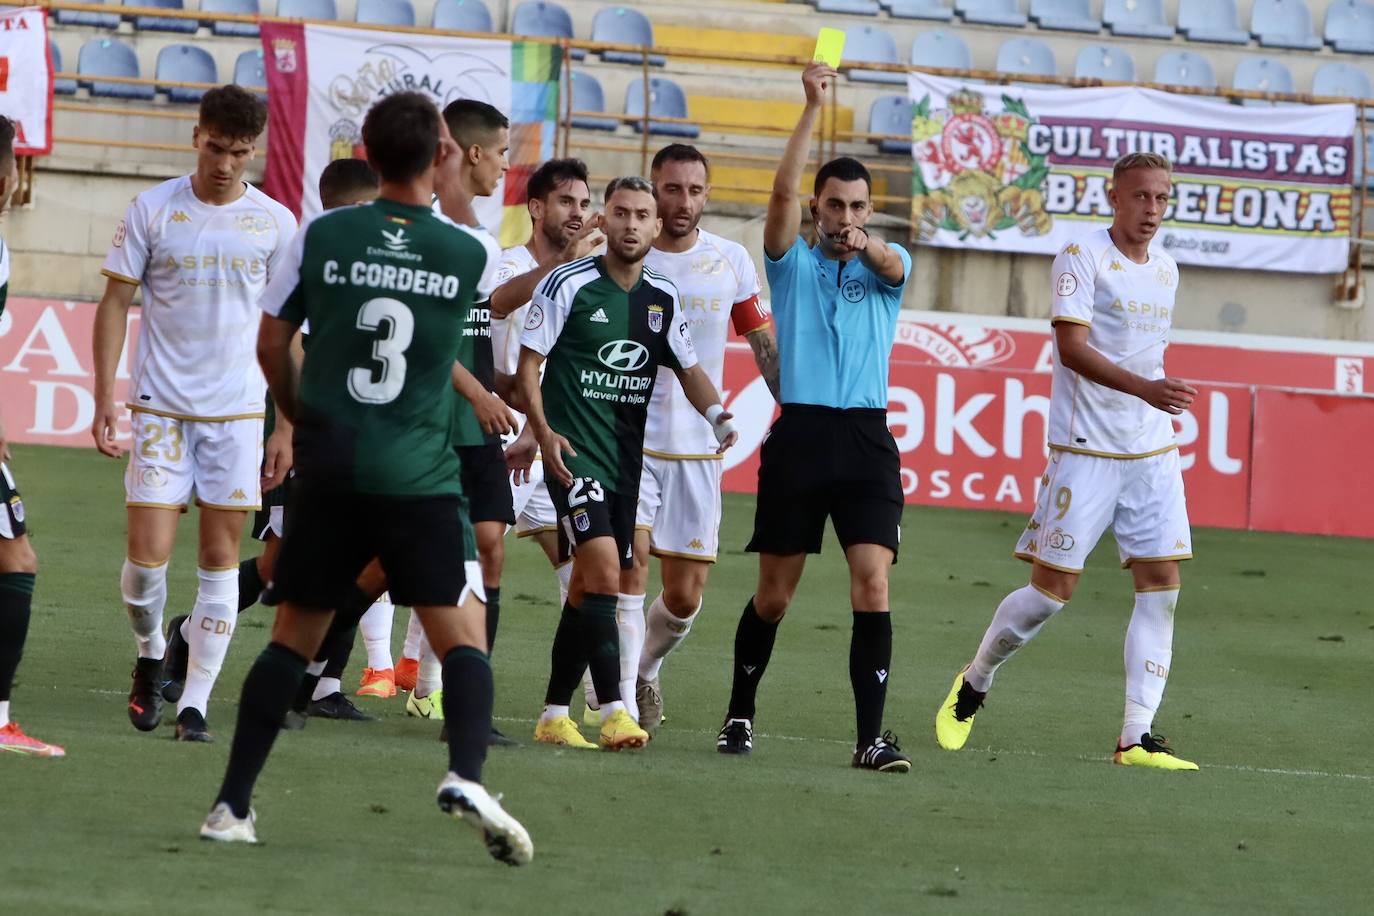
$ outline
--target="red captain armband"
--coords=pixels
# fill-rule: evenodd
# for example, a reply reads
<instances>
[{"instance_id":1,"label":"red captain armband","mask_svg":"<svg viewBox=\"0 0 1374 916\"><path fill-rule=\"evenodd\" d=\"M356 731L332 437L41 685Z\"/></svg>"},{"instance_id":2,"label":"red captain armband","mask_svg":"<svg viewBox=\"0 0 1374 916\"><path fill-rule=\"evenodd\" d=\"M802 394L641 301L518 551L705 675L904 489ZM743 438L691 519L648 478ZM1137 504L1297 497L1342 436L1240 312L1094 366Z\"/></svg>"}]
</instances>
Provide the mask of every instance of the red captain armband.
<instances>
[{"instance_id":1,"label":"red captain armband","mask_svg":"<svg viewBox=\"0 0 1374 916\"><path fill-rule=\"evenodd\" d=\"M764 306L756 294L734 304L731 311L731 319L736 335L745 336L767 326L771 320L771 314Z\"/></svg>"}]
</instances>

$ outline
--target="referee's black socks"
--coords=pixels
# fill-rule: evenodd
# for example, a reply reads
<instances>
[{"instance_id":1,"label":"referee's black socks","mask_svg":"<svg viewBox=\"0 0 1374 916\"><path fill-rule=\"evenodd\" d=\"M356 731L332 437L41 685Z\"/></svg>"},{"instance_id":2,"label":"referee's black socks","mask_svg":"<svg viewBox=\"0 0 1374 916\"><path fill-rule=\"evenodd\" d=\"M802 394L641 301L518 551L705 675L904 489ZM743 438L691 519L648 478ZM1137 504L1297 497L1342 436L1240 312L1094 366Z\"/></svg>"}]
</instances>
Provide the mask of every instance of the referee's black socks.
<instances>
[{"instance_id":1,"label":"referee's black socks","mask_svg":"<svg viewBox=\"0 0 1374 916\"><path fill-rule=\"evenodd\" d=\"M891 659L892 643L891 614L884 612L873 612L854 610L849 663L849 670L855 701L858 747L863 748L873 743L880 735Z\"/></svg>"},{"instance_id":2,"label":"referee's black socks","mask_svg":"<svg viewBox=\"0 0 1374 916\"><path fill-rule=\"evenodd\" d=\"M479 783L491 733L494 691L492 674L488 654L470 646L458 646L448 651L442 662L443 704L449 752L449 769L464 779Z\"/></svg>"},{"instance_id":3,"label":"referee's black socks","mask_svg":"<svg viewBox=\"0 0 1374 916\"><path fill-rule=\"evenodd\" d=\"M284 717L304 675L307 663L305 658L283 645L271 641L256 659L244 682L227 770L217 800L228 803L235 817L242 818L248 815L253 788L279 731Z\"/></svg>"},{"instance_id":4,"label":"referee's black socks","mask_svg":"<svg viewBox=\"0 0 1374 916\"><path fill-rule=\"evenodd\" d=\"M752 596L742 613L735 637L733 681L728 717L753 719L755 715L755 701L757 689L765 671L773 650L779 623L766 621L757 614Z\"/></svg>"},{"instance_id":5,"label":"referee's black socks","mask_svg":"<svg viewBox=\"0 0 1374 916\"><path fill-rule=\"evenodd\" d=\"M565 602L552 644L550 673L545 702L550 705L569 706L574 692L587 668L587 658L583 648L580 611L569 602Z\"/></svg>"}]
</instances>

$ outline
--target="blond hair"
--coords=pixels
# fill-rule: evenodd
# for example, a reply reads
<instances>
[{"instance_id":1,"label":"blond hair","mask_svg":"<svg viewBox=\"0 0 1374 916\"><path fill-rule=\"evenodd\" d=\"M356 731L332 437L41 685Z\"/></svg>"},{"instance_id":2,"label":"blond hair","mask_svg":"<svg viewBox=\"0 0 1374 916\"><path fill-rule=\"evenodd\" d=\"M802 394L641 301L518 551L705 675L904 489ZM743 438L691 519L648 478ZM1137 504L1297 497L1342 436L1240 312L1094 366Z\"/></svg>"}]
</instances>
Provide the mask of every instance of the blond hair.
<instances>
[{"instance_id":1,"label":"blond hair","mask_svg":"<svg viewBox=\"0 0 1374 916\"><path fill-rule=\"evenodd\" d=\"M1113 183L1115 184L1125 172L1139 168L1159 169L1172 174L1172 164L1165 156L1152 152L1135 152L1124 155L1115 162L1113 169Z\"/></svg>"}]
</instances>

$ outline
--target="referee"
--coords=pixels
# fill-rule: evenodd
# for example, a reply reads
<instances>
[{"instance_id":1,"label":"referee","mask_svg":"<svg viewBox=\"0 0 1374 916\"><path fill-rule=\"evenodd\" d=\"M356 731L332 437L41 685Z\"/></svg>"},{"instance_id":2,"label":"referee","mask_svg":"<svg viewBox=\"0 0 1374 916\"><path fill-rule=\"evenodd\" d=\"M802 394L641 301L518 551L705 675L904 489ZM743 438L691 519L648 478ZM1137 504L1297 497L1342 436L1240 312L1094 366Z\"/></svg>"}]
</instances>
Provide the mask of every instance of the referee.
<instances>
[{"instance_id":1,"label":"referee","mask_svg":"<svg viewBox=\"0 0 1374 916\"><path fill-rule=\"evenodd\" d=\"M857 736L853 767L907 773L911 763L881 726L892 647L887 578L897 553L903 504L898 450L886 422L888 363L911 256L903 249L871 237L864 228L872 214L870 172L853 158L833 159L816 173L810 208L820 241L811 248L798 236L801 223L798 188L829 81L839 75L829 66L812 62L802 74L807 102L774 178L764 232L765 260L780 353L781 415L762 445L754 534L747 549L760 555L757 591L744 609L736 633L731 700L716 746L721 753L750 753L756 692L770 658L778 628L799 583L808 553L820 553L826 519L830 517L849 564L853 626L849 665L856 706Z\"/></svg>"}]
</instances>

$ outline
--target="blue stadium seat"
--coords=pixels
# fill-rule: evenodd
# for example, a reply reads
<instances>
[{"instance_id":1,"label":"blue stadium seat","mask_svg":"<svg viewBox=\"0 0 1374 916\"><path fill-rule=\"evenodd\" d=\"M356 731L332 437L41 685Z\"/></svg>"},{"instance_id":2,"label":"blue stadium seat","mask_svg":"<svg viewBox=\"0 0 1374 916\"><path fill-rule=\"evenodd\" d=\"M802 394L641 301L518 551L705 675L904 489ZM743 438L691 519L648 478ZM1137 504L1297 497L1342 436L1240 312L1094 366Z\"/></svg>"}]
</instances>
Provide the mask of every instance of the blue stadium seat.
<instances>
[{"instance_id":1,"label":"blue stadium seat","mask_svg":"<svg viewBox=\"0 0 1374 916\"><path fill-rule=\"evenodd\" d=\"M233 75L233 83L240 86L252 88L266 88L267 85L263 52L260 48L243 52L236 58Z\"/></svg>"},{"instance_id":2,"label":"blue stadium seat","mask_svg":"<svg viewBox=\"0 0 1374 916\"><path fill-rule=\"evenodd\" d=\"M139 15L132 17L134 30L143 31L161 31L188 34L194 34L199 28L199 22L194 19ZM185 8L183 0L124 0L124 6L153 7L181 11Z\"/></svg>"},{"instance_id":3,"label":"blue stadium seat","mask_svg":"<svg viewBox=\"0 0 1374 916\"><path fill-rule=\"evenodd\" d=\"M76 93L77 84L75 80L67 78L54 78L54 93L61 95L72 95ZM63 72L62 54L54 40L49 39L49 47L54 73Z\"/></svg>"},{"instance_id":4,"label":"blue stadium seat","mask_svg":"<svg viewBox=\"0 0 1374 916\"><path fill-rule=\"evenodd\" d=\"M571 122L574 127L591 130L614 131L619 123L615 118L599 118L586 115L578 115L577 112L606 112L603 88L597 79L589 74L573 71L571 75L572 79L572 97L571 102L573 114Z\"/></svg>"},{"instance_id":5,"label":"blue stadium seat","mask_svg":"<svg viewBox=\"0 0 1374 916\"><path fill-rule=\"evenodd\" d=\"M1368 188L1374 188L1374 172L1365 172L1364 163L1374 157L1374 130L1365 133L1365 141L1363 145L1356 139L1354 143L1353 182L1358 186L1363 181Z\"/></svg>"},{"instance_id":6,"label":"blue stadium seat","mask_svg":"<svg viewBox=\"0 0 1374 916\"><path fill-rule=\"evenodd\" d=\"M1167 23L1162 0L1104 0L1103 19L1114 35L1149 38L1173 39L1175 32L1174 28Z\"/></svg>"},{"instance_id":7,"label":"blue stadium seat","mask_svg":"<svg viewBox=\"0 0 1374 916\"><path fill-rule=\"evenodd\" d=\"M449 30L472 32L493 32L493 22L490 11L481 0L440 0L435 5L432 18L432 28Z\"/></svg>"},{"instance_id":8,"label":"blue stadium seat","mask_svg":"<svg viewBox=\"0 0 1374 916\"><path fill-rule=\"evenodd\" d=\"M57 24L68 25L84 25L112 29L118 28L120 21L120 16L115 13L103 13L58 9L51 12ZM92 2L107 2L107 0L92 0Z\"/></svg>"},{"instance_id":9,"label":"blue stadium seat","mask_svg":"<svg viewBox=\"0 0 1374 916\"><path fill-rule=\"evenodd\" d=\"M1254 0L1252 11L1250 30L1262 46L1310 50L1318 50L1323 45L1313 32L1311 16L1305 0Z\"/></svg>"},{"instance_id":10,"label":"blue stadium seat","mask_svg":"<svg viewBox=\"0 0 1374 916\"><path fill-rule=\"evenodd\" d=\"M649 132L693 139L699 135L701 129L693 124L654 122L655 117L687 118L688 114L686 97L682 89L670 79L654 76L650 81L650 95L648 111L650 117ZM632 80L626 89L625 114L640 117L645 114L644 84L642 80ZM638 132L642 132L644 126L642 121L635 121L630 124Z\"/></svg>"},{"instance_id":11,"label":"blue stadium seat","mask_svg":"<svg viewBox=\"0 0 1374 916\"><path fill-rule=\"evenodd\" d=\"M1240 61L1233 76L1232 88L1240 90L1280 93L1295 93L1295 86L1291 72L1281 61L1273 58L1258 56L1247 56ZM1269 101L1253 99L1241 99L1241 105L1256 107L1274 107L1276 103Z\"/></svg>"},{"instance_id":12,"label":"blue stadium seat","mask_svg":"<svg viewBox=\"0 0 1374 916\"><path fill-rule=\"evenodd\" d=\"M1090 0L1031 0L1030 9L1030 16L1041 29L1098 33L1102 27L1101 21L1092 15Z\"/></svg>"},{"instance_id":13,"label":"blue stadium seat","mask_svg":"<svg viewBox=\"0 0 1374 916\"><path fill-rule=\"evenodd\" d=\"M1027 16L1022 12L1018 0L956 0L955 9L966 22L1015 27L1024 27L1028 21Z\"/></svg>"},{"instance_id":14,"label":"blue stadium seat","mask_svg":"<svg viewBox=\"0 0 1374 916\"><path fill-rule=\"evenodd\" d=\"M1053 51L1049 46L1039 39L1024 37L1018 37L1007 40L999 47L996 64L997 71L1001 73L1052 76L1057 75L1057 66Z\"/></svg>"},{"instance_id":15,"label":"blue stadium seat","mask_svg":"<svg viewBox=\"0 0 1374 916\"><path fill-rule=\"evenodd\" d=\"M199 103L206 90L163 85L163 82L190 82L219 83L218 72L214 58L203 48L186 44L173 44L164 47L158 54L156 61L155 77L159 82L157 89L165 93L170 101L176 103Z\"/></svg>"},{"instance_id":16,"label":"blue stadium seat","mask_svg":"<svg viewBox=\"0 0 1374 916\"><path fill-rule=\"evenodd\" d=\"M510 32L515 35L573 39L573 25L571 17L567 10L555 3L544 0L526 0L515 7L511 15ZM571 54L572 59L579 60L585 58L585 51L581 49L572 49Z\"/></svg>"},{"instance_id":17,"label":"blue stadium seat","mask_svg":"<svg viewBox=\"0 0 1374 916\"><path fill-rule=\"evenodd\" d=\"M1171 51L1160 56L1156 62L1153 82L1166 85L1199 88L1217 88L1217 82L1212 68L1207 59L1193 52L1187 51Z\"/></svg>"},{"instance_id":18,"label":"blue stadium seat","mask_svg":"<svg viewBox=\"0 0 1374 916\"><path fill-rule=\"evenodd\" d=\"M1326 11L1324 27L1324 39L1337 51L1351 53L1374 53L1374 6L1364 0L1331 0Z\"/></svg>"},{"instance_id":19,"label":"blue stadium seat","mask_svg":"<svg viewBox=\"0 0 1374 916\"><path fill-rule=\"evenodd\" d=\"M1074 76L1078 78L1094 78L1106 81L1133 82L1136 78L1136 68L1134 60L1126 49L1119 46L1095 44L1082 47L1075 60Z\"/></svg>"},{"instance_id":20,"label":"blue stadium seat","mask_svg":"<svg viewBox=\"0 0 1374 916\"><path fill-rule=\"evenodd\" d=\"M91 77L111 76L136 78L140 76L138 60L132 48L116 38L98 38L87 41L80 50L77 71L80 77L78 84L87 88L91 95L146 100L152 100L155 96L154 86L105 82Z\"/></svg>"},{"instance_id":21,"label":"blue stadium seat","mask_svg":"<svg viewBox=\"0 0 1374 916\"><path fill-rule=\"evenodd\" d=\"M913 41L910 54L911 65L922 67L933 67L968 70L972 68L972 55L966 43L955 33L942 30L934 30L920 33Z\"/></svg>"},{"instance_id":22,"label":"blue stadium seat","mask_svg":"<svg viewBox=\"0 0 1374 916\"><path fill-rule=\"evenodd\" d=\"M818 12L858 15L878 15L881 5L875 0L812 0Z\"/></svg>"},{"instance_id":23,"label":"blue stadium seat","mask_svg":"<svg viewBox=\"0 0 1374 916\"><path fill-rule=\"evenodd\" d=\"M1374 97L1369 78L1361 68L1341 62L1334 62L1323 65L1313 74L1312 95L1370 99Z\"/></svg>"},{"instance_id":24,"label":"blue stadium seat","mask_svg":"<svg viewBox=\"0 0 1374 916\"><path fill-rule=\"evenodd\" d=\"M870 110L868 132L874 134L888 134L897 135L907 138L901 141L890 139L875 141L881 152L910 155L912 148L911 136L913 112L911 100L904 96L885 96L875 100Z\"/></svg>"},{"instance_id":25,"label":"blue stadium seat","mask_svg":"<svg viewBox=\"0 0 1374 916\"><path fill-rule=\"evenodd\" d=\"M883 6L887 8L889 15L894 18L916 19L942 21L950 21L954 14L952 9L946 4L945 0L880 0Z\"/></svg>"},{"instance_id":26,"label":"blue stadium seat","mask_svg":"<svg viewBox=\"0 0 1374 916\"><path fill-rule=\"evenodd\" d=\"M259 0L201 0L200 7L201 12L249 15L254 16L260 15ZM207 21L213 35L224 36L258 37L260 33L258 25L254 23L215 21Z\"/></svg>"},{"instance_id":27,"label":"blue stadium seat","mask_svg":"<svg viewBox=\"0 0 1374 916\"><path fill-rule=\"evenodd\" d=\"M1235 44L1249 44L1250 34L1241 28L1235 0L1179 0L1178 17L1178 29L1185 34L1189 41Z\"/></svg>"},{"instance_id":28,"label":"blue stadium seat","mask_svg":"<svg viewBox=\"0 0 1374 916\"><path fill-rule=\"evenodd\" d=\"M878 27L865 25L847 28L843 62L847 65L865 63L900 64L895 40L890 34ZM849 78L857 81L891 83L907 83L907 75L902 73L860 69L848 69Z\"/></svg>"},{"instance_id":29,"label":"blue stadium seat","mask_svg":"<svg viewBox=\"0 0 1374 916\"><path fill-rule=\"evenodd\" d=\"M276 15L283 18L315 19L320 20L338 20L336 0L278 0Z\"/></svg>"},{"instance_id":30,"label":"blue stadium seat","mask_svg":"<svg viewBox=\"0 0 1374 916\"><path fill-rule=\"evenodd\" d=\"M630 45L652 47L654 40L652 25L645 15L636 10L624 7L607 7L598 11L593 20L591 37L593 41ZM632 52L607 50L599 53L604 62L642 65L642 56ZM665 66L665 58L660 55L649 55L649 63L653 66Z\"/></svg>"},{"instance_id":31,"label":"blue stadium seat","mask_svg":"<svg viewBox=\"0 0 1374 916\"><path fill-rule=\"evenodd\" d=\"M416 12L410 0L357 0L355 19L357 23L398 26L414 26L416 22Z\"/></svg>"}]
</instances>

